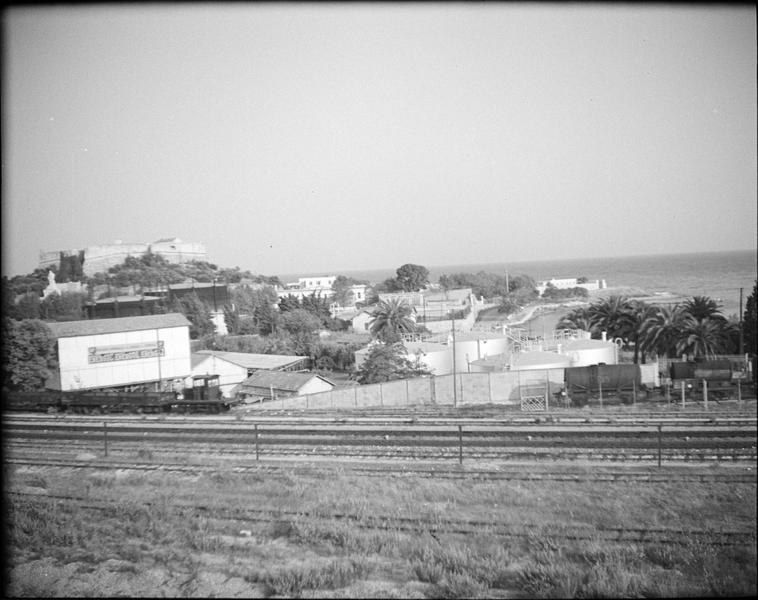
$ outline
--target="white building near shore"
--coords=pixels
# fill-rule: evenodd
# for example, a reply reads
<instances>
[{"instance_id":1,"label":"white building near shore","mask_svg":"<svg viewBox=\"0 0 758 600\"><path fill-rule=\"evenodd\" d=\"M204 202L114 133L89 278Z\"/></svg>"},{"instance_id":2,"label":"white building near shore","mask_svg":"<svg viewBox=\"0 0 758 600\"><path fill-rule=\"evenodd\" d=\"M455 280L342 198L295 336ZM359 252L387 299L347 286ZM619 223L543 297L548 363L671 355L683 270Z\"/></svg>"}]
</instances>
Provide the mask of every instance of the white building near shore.
<instances>
[{"instance_id":1,"label":"white building near shore","mask_svg":"<svg viewBox=\"0 0 758 600\"><path fill-rule=\"evenodd\" d=\"M549 280L542 281L535 287L540 295L542 295L549 285L558 289L569 289L577 287L592 291L603 289L607 287L606 281L603 279L579 283L577 278L553 278Z\"/></svg>"}]
</instances>

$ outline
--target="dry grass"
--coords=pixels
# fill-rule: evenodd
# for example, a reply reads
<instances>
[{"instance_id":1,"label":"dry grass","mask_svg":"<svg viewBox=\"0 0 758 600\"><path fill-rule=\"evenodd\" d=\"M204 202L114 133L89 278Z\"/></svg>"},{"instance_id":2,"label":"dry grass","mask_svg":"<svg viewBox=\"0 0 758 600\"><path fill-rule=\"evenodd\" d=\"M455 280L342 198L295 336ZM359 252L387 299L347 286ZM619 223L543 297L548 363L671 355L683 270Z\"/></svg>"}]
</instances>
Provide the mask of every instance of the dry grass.
<instances>
[{"instance_id":1,"label":"dry grass","mask_svg":"<svg viewBox=\"0 0 758 600\"><path fill-rule=\"evenodd\" d=\"M191 477L163 473L31 471L9 472L6 488L33 487L55 494L86 494L92 500L109 502L108 510L93 510L44 497L9 498L5 534L10 571L8 594L30 597L60 595L274 596L343 597L374 594L383 597L580 597L753 595L756 591L756 542L743 547L723 547L697 541L675 545L566 540L558 535L562 526L611 527L669 527L681 529L741 529L755 532L756 497L754 484L657 484L451 481L335 475L329 479L288 475L274 476L240 475L221 469L214 474ZM485 526L475 535L442 534L432 526L454 519L488 520L520 526L530 523L537 525L528 539L504 538ZM268 522L213 519L214 508L234 509L269 508L280 517ZM407 532L393 516L428 521L432 529L420 534ZM365 527L378 515L386 517L387 529ZM209 507L207 514L180 507L189 503ZM334 513L350 514L351 520L333 518Z\"/></svg>"}]
</instances>

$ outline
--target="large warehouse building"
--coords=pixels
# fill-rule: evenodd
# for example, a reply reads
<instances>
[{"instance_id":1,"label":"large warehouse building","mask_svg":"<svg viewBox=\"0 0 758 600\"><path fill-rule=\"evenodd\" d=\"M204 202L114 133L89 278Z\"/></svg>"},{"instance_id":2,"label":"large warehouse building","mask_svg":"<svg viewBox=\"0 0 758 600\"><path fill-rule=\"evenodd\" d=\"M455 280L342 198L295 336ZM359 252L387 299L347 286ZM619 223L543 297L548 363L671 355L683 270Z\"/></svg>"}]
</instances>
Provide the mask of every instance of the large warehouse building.
<instances>
[{"instance_id":1,"label":"large warehouse building","mask_svg":"<svg viewBox=\"0 0 758 600\"><path fill-rule=\"evenodd\" d=\"M116 388L127 389L145 384L155 389L168 389L175 385L180 387L183 381L192 371L190 358L189 321L180 313L49 323L47 323L57 341L59 368L55 376L46 382L48 388L66 391L81 389Z\"/></svg>"}]
</instances>

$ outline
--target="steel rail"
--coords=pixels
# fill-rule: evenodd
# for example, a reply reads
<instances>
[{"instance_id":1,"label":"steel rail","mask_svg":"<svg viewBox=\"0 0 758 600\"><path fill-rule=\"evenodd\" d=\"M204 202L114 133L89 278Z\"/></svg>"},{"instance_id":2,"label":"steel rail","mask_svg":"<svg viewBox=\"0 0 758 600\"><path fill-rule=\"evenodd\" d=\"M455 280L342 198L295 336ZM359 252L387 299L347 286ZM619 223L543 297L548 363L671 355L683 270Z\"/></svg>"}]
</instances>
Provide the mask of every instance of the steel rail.
<instances>
[{"instance_id":1,"label":"steel rail","mask_svg":"<svg viewBox=\"0 0 758 600\"><path fill-rule=\"evenodd\" d=\"M157 463L109 460L86 461L67 458L36 457L6 457L5 463L11 465L81 469L150 471L188 473L193 474L227 472L238 474L271 473L275 474L290 473L301 475L342 473L369 476L397 476L454 479L502 480L509 481L622 482L666 483L673 482L726 483L741 483L754 484L758 482L756 470L746 470L736 467L726 472L684 470L670 467L662 470L635 471L626 467L622 470L605 470L609 467L576 470L576 468L556 470L546 470L532 464L527 467L509 466L496 469L486 469L445 465L414 465L390 463L316 463L269 461L215 464L199 463L172 463L164 461Z\"/></svg>"}]
</instances>

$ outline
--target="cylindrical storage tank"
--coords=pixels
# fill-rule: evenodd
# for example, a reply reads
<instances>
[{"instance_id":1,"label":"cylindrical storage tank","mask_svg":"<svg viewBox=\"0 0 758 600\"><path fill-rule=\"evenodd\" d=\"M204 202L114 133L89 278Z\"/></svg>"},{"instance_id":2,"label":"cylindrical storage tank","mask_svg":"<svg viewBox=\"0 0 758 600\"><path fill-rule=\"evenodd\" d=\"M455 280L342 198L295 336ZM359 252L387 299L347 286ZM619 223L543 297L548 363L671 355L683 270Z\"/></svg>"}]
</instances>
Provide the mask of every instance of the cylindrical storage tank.
<instances>
[{"instance_id":1,"label":"cylindrical storage tank","mask_svg":"<svg viewBox=\"0 0 758 600\"><path fill-rule=\"evenodd\" d=\"M540 351L518 353L513 356L511 367L511 371L539 370L558 369L562 369L570 366L570 357L552 352Z\"/></svg>"},{"instance_id":2,"label":"cylindrical storage tank","mask_svg":"<svg viewBox=\"0 0 758 600\"><path fill-rule=\"evenodd\" d=\"M694 374L694 379L705 379L711 381L730 381L732 374L731 363L727 360L715 360L711 361L706 361L699 363L695 363Z\"/></svg>"},{"instance_id":3,"label":"cylindrical storage tank","mask_svg":"<svg viewBox=\"0 0 758 600\"><path fill-rule=\"evenodd\" d=\"M588 366L603 363L613 365L617 364L617 347L613 342L591 339L578 339L567 342L562 349L562 353L570 358L571 366Z\"/></svg>"},{"instance_id":4,"label":"cylindrical storage tank","mask_svg":"<svg viewBox=\"0 0 758 600\"><path fill-rule=\"evenodd\" d=\"M452 373L452 349L446 345L432 342L406 342L405 344L408 359L415 362L418 356L419 362L434 375L443 375Z\"/></svg>"},{"instance_id":5,"label":"cylindrical storage tank","mask_svg":"<svg viewBox=\"0 0 758 600\"><path fill-rule=\"evenodd\" d=\"M473 361L469 365L470 372L500 372L505 371L508 365L508 354L498 354L500 355L490 356Z\"/></svg>"},{"instance_id":6,"label":"cylindrical storage tank","mask_svg":"<svg viewBox=\"0 0 758 600\"><path fill-rule=\"evenodd\" d=\"M467 372L469 363L474 361L495 355L503 354L508 351L508 338L501 334L486 332L456 332L455 337L455 354L456 370L459 372ZM451 333L448 337L448 342L451 347L453 346Z\"/></svg>"}]
</instances>

